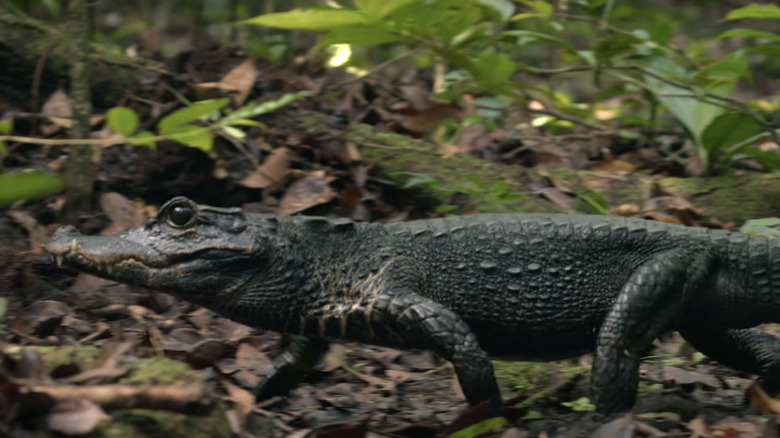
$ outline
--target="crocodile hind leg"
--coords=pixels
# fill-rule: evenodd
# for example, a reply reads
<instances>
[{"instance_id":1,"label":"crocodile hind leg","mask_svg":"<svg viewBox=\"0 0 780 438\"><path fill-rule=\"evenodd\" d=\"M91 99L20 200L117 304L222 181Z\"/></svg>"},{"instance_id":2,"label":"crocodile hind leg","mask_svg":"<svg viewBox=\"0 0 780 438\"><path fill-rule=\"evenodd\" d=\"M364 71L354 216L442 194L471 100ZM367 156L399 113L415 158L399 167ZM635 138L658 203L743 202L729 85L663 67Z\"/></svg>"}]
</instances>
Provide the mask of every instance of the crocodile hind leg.
<instances>
[{"instance_id":1,"label":"crocodile hind leg","mask_svg":"<svg viewBox=\"0 0 780 438\"><path fill-rule=\"evenodd\" d=\"M329 342L323 338L315 337L295 336L284 350L274 358L273 365L261 383L254 391L255 396L258 401L266 400L275 396L283 396L288 394L311 369L319 363L329 348Z\"/></svg>"},{"instance_id":2,"label":"crocodile hind leg","mask_svg":"<svg viewBox=\"0 0 780 438\"><path fill-rule=\"evenodd\" d=\"M780 394L780 339L759 329L734 329L730 330L720 329L705 321L698 319L683 325L679 330L682 336L695 348L707 356L732 368L745 372L758 375L758 382L765 391L772 395Z\"/></svg>"},{"instance_id":3,"label":"crocodile hind leg","mask_svg":"<svg viewBox=\"0 0 780 438\"><path fill-rule=\"evenodd\" d=\"M591 384L591 392L597 411L603 414L611 414L630 410L636 399L638 383L639 358L643 350L647 348L655 337L662 333L681 310L687 296L702 284L705 261L689 254L685 257L679 252L667 252L656 256L634 271L604 319L598 335Z\"/></svg>"}]
</instances>

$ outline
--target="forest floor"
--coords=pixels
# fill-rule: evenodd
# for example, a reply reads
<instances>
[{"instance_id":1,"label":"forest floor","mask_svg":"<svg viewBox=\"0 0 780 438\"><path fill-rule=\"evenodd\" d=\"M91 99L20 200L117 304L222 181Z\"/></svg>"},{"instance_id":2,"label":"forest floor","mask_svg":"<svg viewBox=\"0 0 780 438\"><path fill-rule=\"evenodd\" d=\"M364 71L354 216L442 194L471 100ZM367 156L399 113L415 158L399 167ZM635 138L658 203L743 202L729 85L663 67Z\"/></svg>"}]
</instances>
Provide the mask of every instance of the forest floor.
<instances>
[{"instance_id":1,"label":"forest floor","mask_svg":"<svg viewBox=\"0 0 780 438\"><path fill-rule=\"evenodd\" d=\"M510 423L484 423L480 408L468 410L451 367L426 351L401 351L354 343L336 343L325 359L290 396L255 404L251 391L269 368L281 336L248 328L161 293L117 284L55 266L41 248L56 227L64 196L53 195L34 202L21 202L0 210L0 296L6 299L0 331L0 436L25 437L34 431L110 436L112 424L134 428L126 436L358 437L371 436L427 437L446 436L460 430L460 437L476 436L479 423L491 437L566 436L586 427L590 416L587 389L589 357L547 364L500 363L498 367L505 398L515 401L506 411ZM541 143L523 144L514 130L475 123L445 141L437 137L436 128L445 118L465 119L468 107L436 103L419 86L394 86L371 80L358 80L338 70L283 70L258 62L249 62L224 47L212 47L205 53L192 53L183 64L169 67L180 75L156 79L157 86L136 100L128 99L149 126L177 105L172 89L184 94L231 90L230 95L267 100L300 90L320 90L320 97L303 99L261 118L268 131L252 131L241 141L216 132L213 150L207 152L168 141L154 149L124 144L103 148L96 153L98 202L94 210L83 214L77 225L83 232L110 234L138 226L156 214L156 207L172 196L185 195L205 204L243 206L248 212L345 216L358 220L393 221L434 215L431 197L412 195L380 172L383 158L364 159L354 144L344 140L344 126L334 125L329 133L309 133L296 128L295 121L319 112L337 120L367 123L376 129L434 140L434 153L442 158L463 153L523 169L549 166L683 176L686 167L665 158L667 152L599 134L583 142L584 130ZM772 412L773 401L751 387L750 377L725 368L690 350L676 334L658 340L642 362L640 398L634 414L616 419L593 436L777 437L776 420L751 406L757 403ZM10 143L0 169L63 169L64 147ZM733 224L701 214L682 197L662 193L673 201L650 217L692 225L733 228ZM139 378L139 366L160 357L187 364L185 383L172 378L186 392L167 391L171 376ZM574 206L577 197L550 182L529 181L537 196L561 208ZM18 122L16 128L43 138L62 138L66 133L55 121L39 126ZM463 207L454 191L449 200L454 213L475 213L480 207ZM109 403L83 401L107 389L114 392ZM216 407L205 417L192 417L200 403ZM144 411L171 411L180 417L157 417ZM493 187L490 201L501 200L502 187ZM679 148L683 135L669 140L669 148ZM160 108L140 105L153 98ZM464 176L464 184L480 184L470 176ZM515 122L532 116L518 112ZM153 366L178 368L169 362ZM48 397L29 397L35 391ZM647 192L648 199L662 194Z\"/></svg>"}]
</instances>

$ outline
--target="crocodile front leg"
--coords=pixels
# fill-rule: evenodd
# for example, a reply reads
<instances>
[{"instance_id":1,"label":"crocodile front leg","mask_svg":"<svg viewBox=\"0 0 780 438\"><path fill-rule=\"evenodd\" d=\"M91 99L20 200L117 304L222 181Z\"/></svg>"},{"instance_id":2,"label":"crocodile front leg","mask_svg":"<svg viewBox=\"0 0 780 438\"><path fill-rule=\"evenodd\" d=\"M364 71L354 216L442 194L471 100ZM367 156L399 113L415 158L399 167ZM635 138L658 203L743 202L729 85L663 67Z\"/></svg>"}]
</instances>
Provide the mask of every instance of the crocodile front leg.
<instances>
[{"instance_id":1,"label":"crocodile front leg","mask_svg":"<svg viewBox=\"0 0 780 438\"><path fill-rule=\"evenodd\" d=\"M706 257L678 252L667 252L656 256L637 269L623 288L602 324L598 337L591 383L591 392L596 408L600 413L609 414L631 410L636 398L640 355L663 330L668 327L681 310L687 297L695 290L701 287L706 269Z\"/></svg>"},{"instance_id":2,"label":"crocodile front leg","mask_svg":"<svg viewBox=\"0 0 780 438\"><path fill-rule=\"evenodd\" d=\"M329 343L325 338L313 337L295 336L284 350L274 358L273 367L265 374L265 378L254 391L255 396L258 401L266 400L275 396L283 396L288 394L312 368L318 364L329 348Z\"/></svg>"},{"instance_id":3,"label":"crocodile front leg","mask_svg":"<svg viewBox=\"0 0 780 438\"><path fill-rule=\"evenodd\" d=\"M456 314L438 303L414 293L400 293L384 292L364 310L374 332L381 332L397 340L398 346L430 350L452 363L467 401L472 406L487 400L496 411L501 405L501 396L495 378L492 364L485 352L481 349L476 337L465 322Z\"/></svg>"}]
</instances>

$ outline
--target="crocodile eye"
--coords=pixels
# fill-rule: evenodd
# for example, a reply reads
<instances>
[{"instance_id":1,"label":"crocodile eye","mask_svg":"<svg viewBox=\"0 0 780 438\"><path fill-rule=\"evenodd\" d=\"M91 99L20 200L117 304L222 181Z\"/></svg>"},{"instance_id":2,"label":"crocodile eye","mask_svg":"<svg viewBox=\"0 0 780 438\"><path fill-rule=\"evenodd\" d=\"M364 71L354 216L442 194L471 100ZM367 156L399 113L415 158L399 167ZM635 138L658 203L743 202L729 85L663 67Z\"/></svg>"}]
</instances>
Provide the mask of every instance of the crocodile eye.
<instances>
[{"instance_id":1,"label":"crocodile eye","mask_svg":"<svg viewBox=\"0 0 780 438\"><path fill-rule=\"evenodd\" d=\"M172 226L179 227L184 227L190 224L193 220L195 216L195 212L191 206L187 204L173 205L168 214L168 221Z\"/></svg>"}]
</instances>

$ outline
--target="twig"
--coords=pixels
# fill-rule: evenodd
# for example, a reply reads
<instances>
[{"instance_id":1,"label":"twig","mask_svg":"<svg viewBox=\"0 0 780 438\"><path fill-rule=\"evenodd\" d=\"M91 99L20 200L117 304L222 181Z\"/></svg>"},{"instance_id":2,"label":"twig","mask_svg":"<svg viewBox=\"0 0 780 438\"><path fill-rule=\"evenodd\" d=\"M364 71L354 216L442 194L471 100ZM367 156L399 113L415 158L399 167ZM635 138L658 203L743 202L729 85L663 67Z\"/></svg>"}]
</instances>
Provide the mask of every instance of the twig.
<instances>
[{"instance_id":1,"label":"twig","mask_svg":"<svg viewBox=\"0 0 780 438\"><path fill-rule=\"evenodd\" d=\"M382 62L369 70L365 75L361 76L355 76L342 82L335 85L335 88L341 88L345 86L364 79L371 76L385 68L390 65L396 62L406 58L413 54L417 53L422 49L418 48L402 53L392 58Z\"/></svg>"},{"instance_id":2,"label":"twig","mask_svg":"<svg viewBox=\"0 0 780 438\"><path fill-rule=\"evenodd\" d=\"M106 384L86 386L47 385L21 386L22 395L21 404L24 412L47 410L56 403L70 399L86 399L95 403L106 409L134 409L138 408L170 411L198 415L205 415L209 413L213 405L213 400L207 393L204 385L178 386L156 386L147 384L141 385Z\"/></svg>"}]
</instances>

